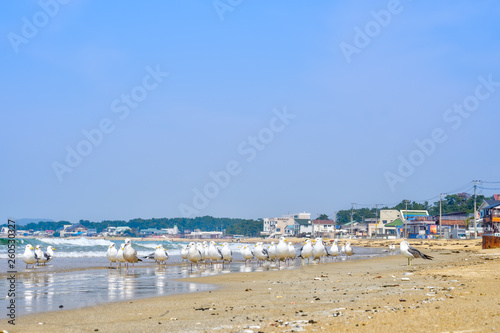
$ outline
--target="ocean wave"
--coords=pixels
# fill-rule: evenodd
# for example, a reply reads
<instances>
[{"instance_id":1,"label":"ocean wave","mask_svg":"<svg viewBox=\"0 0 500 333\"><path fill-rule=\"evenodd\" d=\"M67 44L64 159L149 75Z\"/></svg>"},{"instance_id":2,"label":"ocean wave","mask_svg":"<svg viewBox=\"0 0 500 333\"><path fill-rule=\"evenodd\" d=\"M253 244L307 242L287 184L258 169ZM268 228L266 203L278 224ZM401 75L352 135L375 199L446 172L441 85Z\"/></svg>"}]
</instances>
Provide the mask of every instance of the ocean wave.
<instances>
[{"instance_id":1,"label":"ocean wave","mask_svg":"<svg viewBox=\"0 0 500 333\"><path fill-rule=\"evenodd\" d=\"M52 245L65 245L86 246L106 246L106 247L112 244L112 242L108 240L102 239L88 239L84 237L80 237L82 238L75 239L53 238L40 238L39 241Z\"/></svg>"}]
</instances>

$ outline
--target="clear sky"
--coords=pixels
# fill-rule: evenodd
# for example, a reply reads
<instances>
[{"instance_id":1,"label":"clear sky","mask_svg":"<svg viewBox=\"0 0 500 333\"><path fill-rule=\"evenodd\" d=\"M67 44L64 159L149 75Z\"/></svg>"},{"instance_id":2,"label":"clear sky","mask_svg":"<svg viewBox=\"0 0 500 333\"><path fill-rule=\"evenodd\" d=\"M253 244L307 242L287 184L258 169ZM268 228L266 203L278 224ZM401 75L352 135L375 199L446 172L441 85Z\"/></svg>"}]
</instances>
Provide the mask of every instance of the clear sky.
<instances>
[{"instance_id":1,"label":"clear sky","mask_svg":"<svg viewBox=\"0 0 500 333\"><path fill-rule=\"evenodd\" d=\"M0 218L49 218L68 221L212 215L218 217L260 218L306 211L316 215L350 208L352 202L367 206L396 204L404 199L435 201L439 194L472 190L472 180L500 181L499 165L500 47L500 3L496 1L269 1L69 1L43 0L38 1L8 1L0 12L1 44ZM500 191L481 189L478 193L489 195ZM495 188L500 184L483 183L482 187Z\"/></svg>"}]
</instances>

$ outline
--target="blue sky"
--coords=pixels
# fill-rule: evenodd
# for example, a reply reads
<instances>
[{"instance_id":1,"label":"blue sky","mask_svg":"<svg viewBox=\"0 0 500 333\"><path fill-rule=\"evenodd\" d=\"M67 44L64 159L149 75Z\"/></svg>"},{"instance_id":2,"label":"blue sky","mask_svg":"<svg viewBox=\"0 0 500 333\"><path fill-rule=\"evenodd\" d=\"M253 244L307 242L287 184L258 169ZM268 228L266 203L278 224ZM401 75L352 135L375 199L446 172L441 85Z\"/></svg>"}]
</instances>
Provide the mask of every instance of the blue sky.
<instances>
[{"instance_id":1,"label":"blue sky","mask_svg":"<svg viewBox=\"0 0 500 333\"><path fill-rule=\"evenodd\" d=\"M404 199L435 201L439 194L472 189L472 180L500 181L497 140L500 99L500 4L495 1L372 1L368 2L200 1L99 2L42 0L10 2L0 13L1 40L1 114L0 218L49 218L69 221L210 215L220 217L260 218L305 211L316 215L350 208L353 202L373 208L374 204L395 204ZM500 191L479 190L487 196Z\"/></svg>"}]
</instances>

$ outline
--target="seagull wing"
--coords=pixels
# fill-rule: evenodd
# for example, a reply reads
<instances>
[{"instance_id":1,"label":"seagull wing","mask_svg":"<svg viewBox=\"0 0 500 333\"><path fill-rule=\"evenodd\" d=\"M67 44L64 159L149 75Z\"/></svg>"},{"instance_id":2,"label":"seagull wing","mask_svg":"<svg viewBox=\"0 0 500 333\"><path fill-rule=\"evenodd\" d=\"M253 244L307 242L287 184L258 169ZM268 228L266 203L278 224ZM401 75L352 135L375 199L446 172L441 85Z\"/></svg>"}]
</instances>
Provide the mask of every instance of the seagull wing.
<instances>
[{"instance_id":1,"label":"seagull wing","mask_svg":"<svg viewBox=\"0 0 500 333\"><path fill-rule=\"evenodd\" d=\"M408 246L408 252L415 258L420 258L430 260L434 259L432 258L434 257L425 254L421 252L415 248Z\"/></svg>"},{"instance_id":2,"label":"seagull wing","mask_svg":"<svg viewBox=\"0 0 500 333\"><path fill-rule=\"evenodd\" d=\"M154 253L152 253L148 255L142 258L149 259L154 259Z\"/></svg>"}]
</instances>

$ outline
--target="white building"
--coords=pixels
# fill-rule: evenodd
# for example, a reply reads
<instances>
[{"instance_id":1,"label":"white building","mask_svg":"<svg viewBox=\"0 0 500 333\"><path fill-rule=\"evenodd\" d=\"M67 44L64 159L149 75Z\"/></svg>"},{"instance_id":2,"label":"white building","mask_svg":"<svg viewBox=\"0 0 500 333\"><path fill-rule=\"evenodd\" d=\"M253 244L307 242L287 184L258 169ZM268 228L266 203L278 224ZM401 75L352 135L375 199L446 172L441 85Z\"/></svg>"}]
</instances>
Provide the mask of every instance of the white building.
<instances>
[{"instance_id":1,"label":"white building","mask_svg":"<svg viewBox=\"0 0 500 333\"><path fill-rule=\"evenodd\" d=\"M288 235L294 235L300 232L301 225L294 220L310 220L311 213L304 213L291 214L283 215L282 217L268 218L263 218L263 230L260 235L271 237L287 234ZM307 226L306 229L302 229L307 231Z\"/></svg>"}]
</instances>

